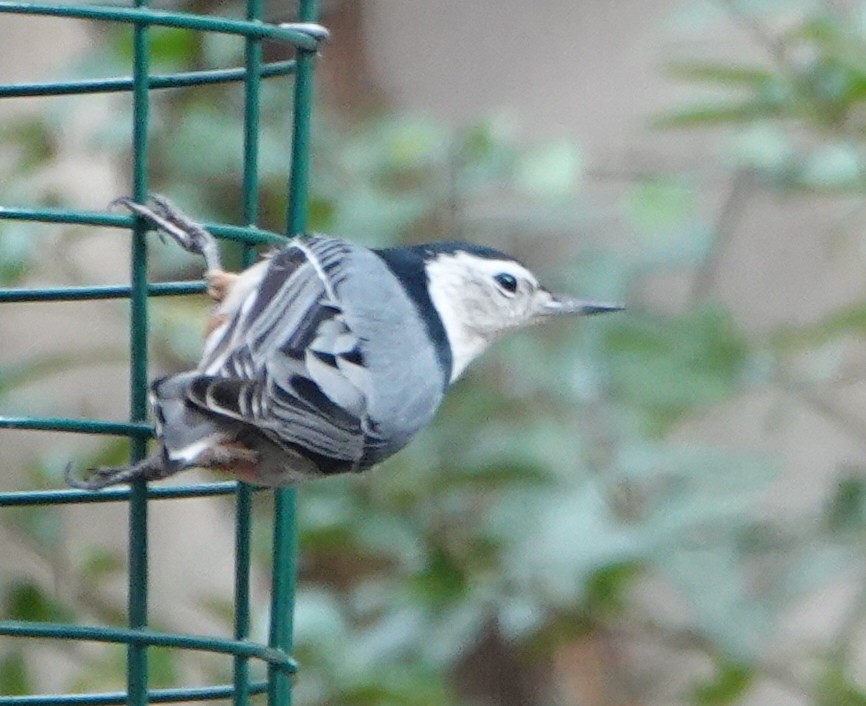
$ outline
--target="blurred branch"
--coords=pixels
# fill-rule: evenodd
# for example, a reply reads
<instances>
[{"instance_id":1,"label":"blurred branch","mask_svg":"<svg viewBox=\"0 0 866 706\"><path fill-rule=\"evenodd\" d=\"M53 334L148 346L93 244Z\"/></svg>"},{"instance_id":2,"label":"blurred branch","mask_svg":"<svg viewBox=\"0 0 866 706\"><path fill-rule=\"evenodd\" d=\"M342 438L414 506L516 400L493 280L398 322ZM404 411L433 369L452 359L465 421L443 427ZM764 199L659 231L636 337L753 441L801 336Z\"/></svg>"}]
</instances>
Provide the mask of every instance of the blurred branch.
<instances>
[{"instance_id":1,"label":"blurred branch","mask_svg":"<svg viewBox=\"0 0 866 706\"><path fill-rule=\"evenodd\" d=\"M746 170L740 170L734 173L729 189L716 221L712 245L708 253L697 270L691 287L690 298L691 302L702 302L709 298L715 287L718 274L727 244L733 236L745 203L752 191L753 183L751 175Z\"/></svg>"},{"instance_id":2,"label":"blurred branch","mask_svg":"<svg viewBox=\"0 0 866 706\"><path fill-rule=\"evenodd\" d=\"M779 69L788 73L789 65L786 48L783 42L779 40L760 22L754 17L743 11L736 0L716 0L728 13L738 26L746 32L758 46L763 47L770 55Z\"/></svg>"},{"instance_id":3,"label":"blurred branch","mask_svg":"<svg viewBox=\"0 0 866 706\"><path fill-rule=\"evenodd\" d=\"M817 390L811 388L801 382L796 381L784 372L776 371L775 382L780 388L798 400L827 418L859 443L866 446L866 421L847 411Z\"/></svg>"}]
</instances>

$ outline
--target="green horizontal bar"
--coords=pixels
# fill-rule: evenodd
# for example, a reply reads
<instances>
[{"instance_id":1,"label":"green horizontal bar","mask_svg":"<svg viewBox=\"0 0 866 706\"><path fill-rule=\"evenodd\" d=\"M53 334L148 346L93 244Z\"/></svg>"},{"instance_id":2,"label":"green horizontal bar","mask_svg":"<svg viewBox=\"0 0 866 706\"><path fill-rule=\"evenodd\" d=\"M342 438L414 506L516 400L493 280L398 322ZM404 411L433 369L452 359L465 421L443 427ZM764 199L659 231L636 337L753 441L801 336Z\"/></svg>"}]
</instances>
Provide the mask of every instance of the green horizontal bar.
<instances>
[{"instance_id":1,"label":"green horizontal bar","mask_svg":"<svg viewBox=\"0 0 866 706\"><path fill-rule=\"evenodd\" d=\"M0 206L0 220L22 220L53 223L59 223L89 225L108 227L129 228L132 222L132 216L118 213L114 214L103 211L75 211L70 209L36 208Z\"/></svg>"},{"instance_id":2,"label":"green horizontal bar","mask_svg":"<svg viewBox=\"0 0 866 706\"><path fill-rule=\"evenodd\" d=\"M288 42L300 49L308 51L316 51L319 43L315 38L306 33L263 23L243 20L235 20L147 9L81 5L61 5L50 3L14 2L3 0L0 4L0 12L78 18L114 22L139 23L199 31L235 34L248 37Z\"/></svg>"},{"instance_id":3,"label":"green horizontal bar","mask_svg":"<svg viewBox=\"0 0 866 706\"><path fill-rule=\"evenodd\" d=\"M97 491L70 489L30 491L17 491L0 493L0 507L21 507L39 505L51 505L117 502L128 500L130 493L129 488L112 487ZM223 481L208 483L191 484L180 486L148 486L148 497L154 500L196 498L229 495L237 491L238 481ZM252 486L253 490L262 490L263 488Z\"/></svg>"},{"instance_id":4,"label":"green horizontal bar","mask_svg":"<svg viewBox=\"0 0 866 706\"><path fill-rule=\"evenodd\" d=\"M285 244L288 240L285 235L275 233L253 227L246 227L217 224L203 224L206 229L218 238L252 244L271 244L276 245Z\"/></svg>"},{"instance_id":5,"label":"green horizontal bar","mask_svg":"<svg viewBox=\"0 0 866 706\"><path fill-rule=\"evenodd\" d=\"M129 298L131 294L131 285L105 285L103 286L87 286L44 288L30 288L0 289L0 303L44 302L65 301L98 300L124 298ZM184 282L153 283L148 285L147 292L149 296L171 296L195 294L204 292L208 286L202 281Z\"/></svg>"},{"instance_id":6,"label":"green horizontal bar","mask_svg":"<svg viewBox=\"0 0 866 706\"><path fill-rule=\"evenodd\" d=\"M133 86L133 79L129 77L70 81L33 84L0 85L0 98L15 97L50 96L131 91ZM150 89L160 89L234 82L245 80L248 74L244 68L198 71L172 74L152 75L147 82ZM293 59L264 65L258 76L265 78L290 75L295 71L296 63Z\"/></svg>"},{"instance_id":7,"label":"green horizontal bar","mask_svg":"<svg viewBox=\"0 0 866 706\"><path fill-rule=\"evenodd\" d=\"M0 621L0 634L14 637L79 640L125 644L136 644L160 647L195 650L231 655L238 655L261 660L291 675L296 671L297 665L293 659L281 651L259 643L222 638L165 633L149 630L143 630L105 626L86 626L37 622L11 621Z\"/></svg>"},{"instance_id":8,"label":"green horizontal bar","mask_svg":"<svg viewBox=\"0 0 866 706\"><path fill-rule=\"evenodd\" d=\"M282 651L257 643L232 639L157 632L147 629L143 630L105 626L86 626L37 622L11 621L0 621L0 635L29 638L78 640L125 644L133 644L180 649L195 650L258 659L285 673L292 674L297 670L296 662Z\"/></svg>"},{"instance_id":9,"label":"green horizontal bar","mask_svg":"<svg viewBox=\"0 0 866 706\"><path fill-rule=\"evenodd\" d=\"M87 706L109 706L127 704L127 692L107 692L98 694L15 696L0 696L0 706L59 706L64 705ZM215 685L217 686L162 689L153 689L148 691L148 703L173 703L187 701L196 701L228 699L234 696L235 691L233 685ZM249 683L248 692L252 694L259 694L267 691L267 681Z\"/></svg>"},{"instance_id":10,"label":"green horizontal bar","mask_svg":"<svg viewBox=\"0 0 866 706\"><path fill-rule=\"evenodd\" d=\"M0 416L0 429L9 429L69 432L91 434L100 434L146 438L153 436L153 426L144 423L116 422L110 422L94 420L79 420L66 418L36 417L20 417Z\"/></svg>"},{"instance_id":11,"label":"green horizontal bar","mask_svg":"<svg viewBox=\"0 0 866 706\"><path fill-rule=\"evenodd\" d=\"M0 206L0 220L22 220L49 223L59 223L79 225L90 225L102 227L131 228L135 218L131 215L110 213L103 211L76 211L68 209L16 207ZM224 239L253 244L279 244L287 242L286 236L264 230L251 226L247 227L204 223L203 226L216 237Z\"/></svg>"}]
</instances>

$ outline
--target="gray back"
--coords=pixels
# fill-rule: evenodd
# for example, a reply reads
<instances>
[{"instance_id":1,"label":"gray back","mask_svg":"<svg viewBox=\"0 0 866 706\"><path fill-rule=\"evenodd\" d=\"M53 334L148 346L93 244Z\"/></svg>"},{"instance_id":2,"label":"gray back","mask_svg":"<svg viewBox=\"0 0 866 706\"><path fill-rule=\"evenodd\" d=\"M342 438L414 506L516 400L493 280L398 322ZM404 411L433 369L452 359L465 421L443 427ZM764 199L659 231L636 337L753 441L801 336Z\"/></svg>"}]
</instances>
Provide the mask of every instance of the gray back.
<instances>
[{"instance_id":1,"label":"gray back","mask_svg":"<svg viewBox=\"0 0 866 706\"><path fill-rule=\"evenodd\" d=\"M371 374L373 385L368 401L368 414L380 437L388 440L387 447L374 452L372 462L390 455L407 443L412 436L430 421L441 402L447 382L447 373L442 368L419 312L393 273L375 253L358 246L350 246L349 255L343 262L346 276L335 279L335 289L349 325L361 339L366 366Z\"/></svg>"}]
</instances>

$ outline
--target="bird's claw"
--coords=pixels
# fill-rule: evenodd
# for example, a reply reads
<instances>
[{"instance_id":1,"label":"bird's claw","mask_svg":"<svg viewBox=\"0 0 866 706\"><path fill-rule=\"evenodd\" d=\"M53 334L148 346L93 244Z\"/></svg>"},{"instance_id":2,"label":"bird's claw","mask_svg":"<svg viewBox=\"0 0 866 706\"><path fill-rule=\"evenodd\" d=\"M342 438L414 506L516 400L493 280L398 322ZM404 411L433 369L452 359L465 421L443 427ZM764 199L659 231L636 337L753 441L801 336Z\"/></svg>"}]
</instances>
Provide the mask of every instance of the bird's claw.
<instances>
[{"instance_id":1,"label":"bird's claw","mask_svg":"<svg viewBox=\"0 0 866 706\"><path fill-rule=\"evenodd\" d=\"M121 197L113 201L108 207L123 206L145 219L155 226L161 237L168 235L186 251L204 257L207 271L218 271L222 269L216 239L204 227L187 216L170 201L162 196L153 193L150 197L150 206L138 203L129 197Z\"/></svg>"},{"instance_id":2,"label":"bird's claw","mask_svg":"<svg viewBox=\"0 0 866 706\"><path fill-rule=\"evenodd\" d=\"M169 465L163 464L161 455L154 455L130 465L113 467L99 467L88 469L86 478L81 478L76 475L71 463L67 465L64 475L66 483L70 486L79 489L92 491L102 489L108 486L132 482L136 480L158 480L173 474L177 469Z\"/></svg>"},{"instance_id":3,"label":"bird's claw","mask_svg":"<svg viewBox=\"0 0 866 706\"><path fill-rule=\"evenodd\" d=\"M93 491L102 489L113 484L123 482L123 480L114 480L115 476L119 475L118 471L126 470L122 468L100 467L88 469L86 477L82 478L76 475L72 463L68 463L65 469L64 476L66 484L71 487L83 490Z\"/></svg>"}]
</instances>

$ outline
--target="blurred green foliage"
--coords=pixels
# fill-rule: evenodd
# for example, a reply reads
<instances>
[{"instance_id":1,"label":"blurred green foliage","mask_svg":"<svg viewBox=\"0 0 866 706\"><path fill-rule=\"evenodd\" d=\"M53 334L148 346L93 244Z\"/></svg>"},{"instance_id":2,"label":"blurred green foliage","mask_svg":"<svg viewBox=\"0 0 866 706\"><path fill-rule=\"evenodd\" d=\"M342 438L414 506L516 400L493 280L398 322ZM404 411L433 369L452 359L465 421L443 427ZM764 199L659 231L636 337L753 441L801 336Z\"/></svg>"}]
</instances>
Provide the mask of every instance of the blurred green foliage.
<instances>
[{"instance_id":1,"label":"blurred green foliage","mask_svg":"<svg viewBox=\"0 0 866 706\"><path fill-rule=\"evenodd\" d=\"M396 458L362 478L340 478L303 487L300 494L300 581L296 611L299 705L481 704L496 680L475 671L480 659L500 678L519 664L515 701L530 706L572 702L557 692L568 650L651 644L666 654L697 659L702 668L689 672L688 661L635 677L615 658L604 665L632 703L676 703L710 706L742 703L758 683L769 682L806 704L842 706L866 703L866 687L854 667L854 636L866 613L863 589L853 597L844 627L821 645L779 644L779 625L792 609L840 577L863 576L866 497L862 468L852 468L828 497L824 514L768 519L759 510L779 463L753 450L709 445L681 432L683 425L777 384L809 393L817 380L798 366L798 357L863 334L864 304L858 301L815 322L759 333L742 331L724 305L693 293L674 314L651 311L639 304L643 284L672 271L704 277L725 234L702 204L706 184L694 175L647 171L636 178L614 205L594 203L581 189L589 177L580 148L567 141L523 145L502 116L464 129L449 129L428 119L382 112L351 124L324 104L316 117L310 227L377 246L443 237L483 241L516 253L576 294L629 301L627 314L532 331L502 343L454 389L433 427ZM664 128L728 128L715 170L732 179L747 171L763 186L793 194L863 191L866 78L866 3L683 2L674 20L696 39L714 33L723 21L747 30L764 60L748 64L704 58L671 62L671 75L715 94L656 119ZM204 218L235 220L240 202L241 94L237 86L154 94L153 187ZM2 615L24 619L83 614L116 621L123 612L104 589L124 570L120 559L96 548L72 568L57 552L59 527L35 511L0 517L82 590L78 596L37 581L0 584ZM262 226L280 230L288 147L283 118L288 107L284 85L268 84L263 93ZM175 31L153 31L158 70L239 63L240 43ZM154 349L165 365L190 365L196 355L199 309L177 299L155 303ZM49 114L43 122L2 126L2 139L19 145L20 194L62 143L62 120ZM0 279L19 283L36 256L22 224L1 223ZM128 35L112 29L83 69L122 74L128 56ZM0 659L0 692L18 694L34 689L34 671L21 648ZM75 688L119 682L124 663L115 653L86 658ZM155 243L152 258L156 277L197 276L199 264ZM95 125L91 138L101 149L124 150L128 138L113 121ZM0 396L49 368L0 370ZM177 655L159 650L154 684L172 683ZM42 485L59 479L59 464L48 458L32 475ZM230 632L231 615L209 595L201 601ZM601 218L611 242L592 242L582 233ZM116 443L99 452L98 464L120 457ZM268 568L265 541L257 542L259 566ZM662 611L653 595L677 606ZM207 666L223 679L229 668Z\"/></svg>"}]
</instances>

